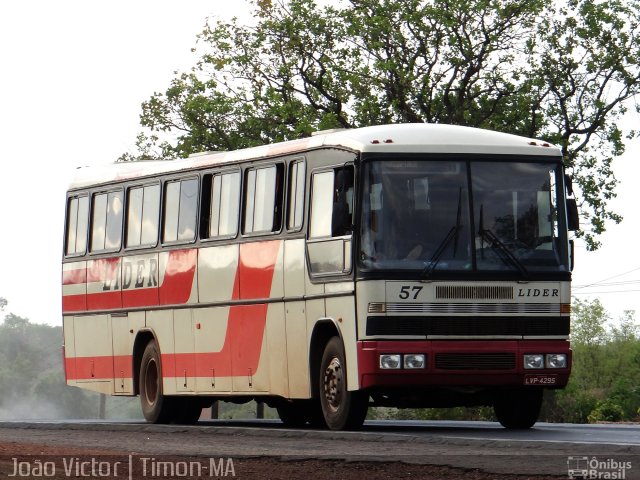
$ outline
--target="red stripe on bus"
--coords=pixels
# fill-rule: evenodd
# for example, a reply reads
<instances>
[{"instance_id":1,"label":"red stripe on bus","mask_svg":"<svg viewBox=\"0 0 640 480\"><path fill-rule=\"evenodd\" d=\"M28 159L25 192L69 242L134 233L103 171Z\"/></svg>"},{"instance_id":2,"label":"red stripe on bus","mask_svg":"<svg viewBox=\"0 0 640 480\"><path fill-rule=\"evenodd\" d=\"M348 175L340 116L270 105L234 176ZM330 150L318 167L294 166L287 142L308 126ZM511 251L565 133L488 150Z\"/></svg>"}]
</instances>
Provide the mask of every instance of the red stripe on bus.
<instances>
[{"instance_id":1,"label":"red stripe on bus","mask_svg":"<svg viewBox=\"0 0 640 480\"><path fill-rule=\"evenodd\" d=\"M77 295L67 295L63 296L62 301L62 307L63 313L72 312L83 311L87 311L86 298L86 294L79 294Z\"/></svg>"},{"instance_id":2,"label":"red stripe on bus","mask_svg":"<svg viewBox=\"0 0 640 480\"><path fill-rule=\"evenodd\" d=\"M186 303L191 295L197 260L197 249L179 250L170 252L164 275L164 279L159 291L159 301L161 305L180 304Z\"/></svg>"},{"instance_id":3,"label":"red stripe on bus","mask_svg":"<svg viewBox=\"0 0 640 480\"><path fill-rule=\"evenodd\" d=\"M87 310L101 310L121 308L122 304L121 293L120 291L109 291L97 293L87 295Z\"/></svg>"},{"instance_id":4,"label":"red stripe on bus","mask_svg":"<svg viewBox=\"0 0 640 480\"><path fill-rule=\"evenodd\" d=\"M63 271L63 276L62 281L63 285L69 285L86 284L86 270L87 269L83 268L78 269Z\"/></svg>"},{"instance_id":5,"label":"red stripe on bus","mask_svg":"<svg viewBox=\"0 0 640 480\"><path fill-rule=\"evenodd\" d=\"M132 378L132 355L125 355L123 356L102 356L65 358L65 368L69 380L101 380L117 378ZM116 376L114 376L114 364Z\"/></svg>"},{"instance_id":6,"label":"red stripe on bus","mask_svg":"<svg viewBox=\"0 0 640 480\"><path fill-rule=\"evenodd\" d=\"M122 290L122 306L125 308L135 307L156 306L158 305L158 288L142 288L138 289Z\"/></svg>"}]
</instances>

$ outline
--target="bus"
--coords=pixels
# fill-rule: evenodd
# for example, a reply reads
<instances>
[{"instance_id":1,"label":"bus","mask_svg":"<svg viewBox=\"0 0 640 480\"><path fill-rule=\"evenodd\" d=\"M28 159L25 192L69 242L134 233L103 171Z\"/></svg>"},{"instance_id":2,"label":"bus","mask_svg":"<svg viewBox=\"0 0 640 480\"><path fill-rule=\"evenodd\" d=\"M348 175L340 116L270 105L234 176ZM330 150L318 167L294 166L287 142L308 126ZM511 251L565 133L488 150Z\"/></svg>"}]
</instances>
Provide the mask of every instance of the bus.
<instances>
[{"instance_id":1,"label":"bus","mask_svg":"<svg viewBox=\"0 0 640 480\"><path fill-rule=\"evenodd\" d=\"M559 148L543 141L468 127L434 124L398 124L320 132L307 138L229 152L204 153L177 160L132 162L79 169L67 193L62 278L65 377L68 385L117 396L139 396L144 417L152 423L195 423L204 408L219 400L239 403L258 400L276 409L283 423L292 427L308 425L336 430L360 428L370 406L408 408L490 406L505 428L529 429L538 419L544 389L564 388L570 373L570 283L574 249L568 233L577 228L577 207Z\"/></svg>"}]
</instances>

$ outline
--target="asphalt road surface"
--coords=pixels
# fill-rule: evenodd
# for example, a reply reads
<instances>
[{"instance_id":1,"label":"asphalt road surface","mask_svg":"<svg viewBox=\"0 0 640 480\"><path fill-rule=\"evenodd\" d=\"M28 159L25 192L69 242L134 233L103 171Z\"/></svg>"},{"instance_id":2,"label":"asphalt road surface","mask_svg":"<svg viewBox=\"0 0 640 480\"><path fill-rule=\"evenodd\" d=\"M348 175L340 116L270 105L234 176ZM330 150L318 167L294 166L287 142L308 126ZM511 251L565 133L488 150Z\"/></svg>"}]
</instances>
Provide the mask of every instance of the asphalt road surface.
<instances>
[{"instance_id":1,"label":"asphalt road surface","mask_svg":"<svg viewBox=\"0 0 640 480\"><path fill-rule=\"evenodd\" d=\"M228 456L236 458L273 458L286 461L297 460L339 460L347 462L398 462L477 470L499 474L535 475L556 475L562 477L587 473L593 478L640 478L640 425L579 425L538 423L533 429L522 431L509 431L492 422L416 421L368 421L361 432L335 432L307 429L294 430L285 428L279 421L268 420L202 422L195 426L163 426L138 423L96 422L0 422L0 442L13 442L17 449L19 444L43 444L71 448L100 449L111 452L202 457L213 456Z\"/></svg>"}]
</instances>

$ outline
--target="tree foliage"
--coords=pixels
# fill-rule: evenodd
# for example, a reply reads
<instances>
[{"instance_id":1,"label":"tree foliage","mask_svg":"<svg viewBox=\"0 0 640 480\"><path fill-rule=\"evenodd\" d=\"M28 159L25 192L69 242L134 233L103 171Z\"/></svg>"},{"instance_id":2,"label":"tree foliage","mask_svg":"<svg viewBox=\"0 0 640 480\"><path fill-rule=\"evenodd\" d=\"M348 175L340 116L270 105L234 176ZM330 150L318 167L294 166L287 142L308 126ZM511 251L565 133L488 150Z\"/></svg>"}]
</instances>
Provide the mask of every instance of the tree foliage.
<instances>
[{"instance_id":1,"label":"tree foliage","mask_svg":"<svg viewBox=\"0 0 640 480\"><path fill-rule=\"evenodd\" d=\"M599 300L583 301L574 299L571 336L573 355L573 366L569 384L565 390L555 392L547 398L544 414L549 420L580 423L604 421L637 420L640 416L640 328L633 311L626 311L622 317L614 323Z\"/></svg>"},{"instance_id":2,"label":"tree foliage","mask_svg":"<svg viewBox=\"0 0 640 480\"><path fill-rule=\"evenodd\" d=\"M452 123L547 139L560 146L581 193L581 212L587 224L581 234L593 249L608 220L619 222L622 218L606 206L615 195L616 180L612 170L612 160L623 153L625 134L618 124L640 89L640 4L638 0L569 0L565 2L546 0L335 0L319 6L312 0L253 0L254 23L210 21L198 38L196 48L197 62L190 72L178 73L164 93L157 92L142 104L141 124L149 130L138 137L138 153L122 155L122 160L183 156L201 151L230 150L307 136L316 130L338 127L347 128L397 122Z\"/></svg>"}]
</instances>

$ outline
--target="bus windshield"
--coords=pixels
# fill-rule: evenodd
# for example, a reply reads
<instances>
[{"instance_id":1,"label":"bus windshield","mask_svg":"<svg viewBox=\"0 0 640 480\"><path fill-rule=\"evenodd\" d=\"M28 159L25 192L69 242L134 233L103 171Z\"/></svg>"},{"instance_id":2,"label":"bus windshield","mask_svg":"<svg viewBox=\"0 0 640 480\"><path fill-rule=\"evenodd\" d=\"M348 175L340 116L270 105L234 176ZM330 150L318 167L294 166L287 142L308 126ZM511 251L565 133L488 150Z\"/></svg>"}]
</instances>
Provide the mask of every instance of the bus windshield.
<instances>
[{"instance_id":1,"label":"bus windshield","mask_svg":"<svg viewBox=\"0 0 640 480\"><path fill-rule=\"evenodd\" d=\"M365 162L360 230L360 267L366 270L413 270L425 279L448 271L515 272L517 278L527 278L532 272L567 272L566 237L559 238L563 229L559 228L558 201L562 194L559 188L560 165L555 163L502 161L384 160Z\"/></svg>"}]
</instances>

